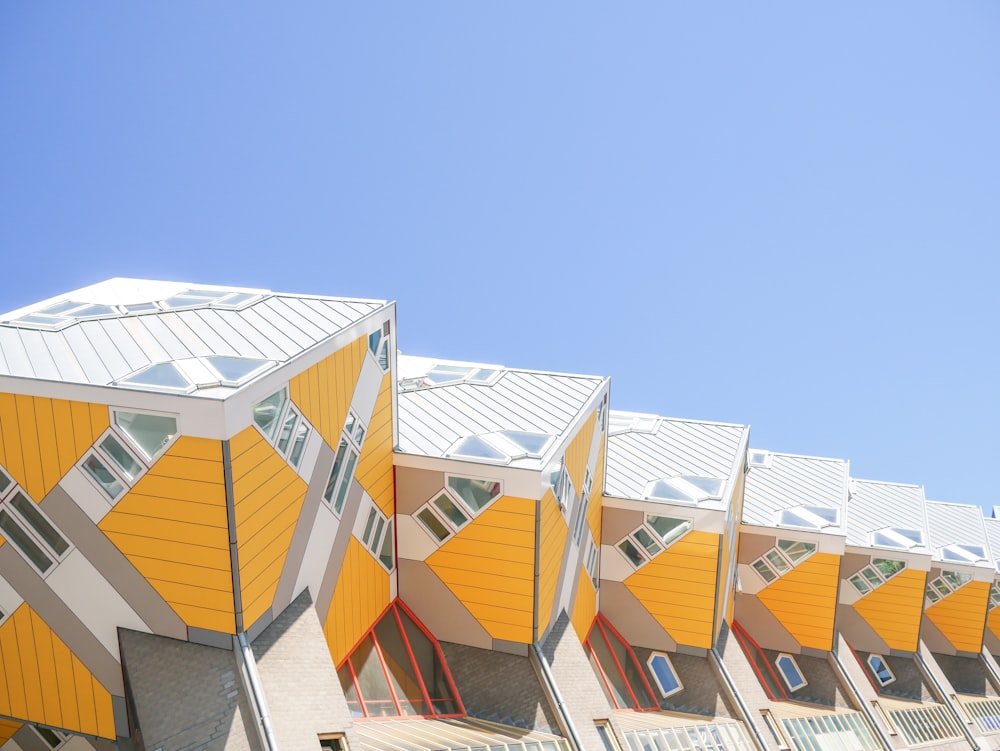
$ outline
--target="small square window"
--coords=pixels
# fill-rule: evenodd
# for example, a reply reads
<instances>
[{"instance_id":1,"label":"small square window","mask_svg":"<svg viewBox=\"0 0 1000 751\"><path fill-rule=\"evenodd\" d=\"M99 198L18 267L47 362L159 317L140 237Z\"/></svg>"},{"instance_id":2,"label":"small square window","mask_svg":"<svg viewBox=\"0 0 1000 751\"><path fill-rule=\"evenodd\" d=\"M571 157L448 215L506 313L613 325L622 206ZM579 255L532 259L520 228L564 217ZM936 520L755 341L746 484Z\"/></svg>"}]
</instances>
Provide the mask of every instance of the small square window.
<instances>
[{"instance_id":1,"label":"small square window","mask_svg":"<svg viewBox=\"0 0 1000 751\"><path fill-rule=\"evenodd\" d=\"M667 655L660 652L654 652L647 661L647 665L662 696L666 698L683 690L683 686L672 665Z\"/></svg>"},{"instance_id":2,"label":"small square window","mask_svg":"<svg viewBox=\"0 0 1000 751\"><path fill-rule=\"evenodd\" d=\"M786 653L782 653L776 658L775 663L783 679L790 691L794 692L806 686L808 682L805 678L792 655Z\"/></svg>"}]
</instances>

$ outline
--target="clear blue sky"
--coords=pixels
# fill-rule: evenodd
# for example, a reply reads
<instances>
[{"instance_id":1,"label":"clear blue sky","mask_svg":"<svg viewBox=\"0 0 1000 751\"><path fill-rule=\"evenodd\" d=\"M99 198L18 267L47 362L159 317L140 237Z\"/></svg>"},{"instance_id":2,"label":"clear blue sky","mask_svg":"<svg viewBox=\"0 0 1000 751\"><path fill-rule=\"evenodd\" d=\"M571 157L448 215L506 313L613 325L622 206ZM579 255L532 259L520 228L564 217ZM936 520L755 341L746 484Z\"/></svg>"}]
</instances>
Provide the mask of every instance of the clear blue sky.
<instances>
[{"instance_id":1,"label":"clear blue sky","mask_svg":"<svg viewBox=\"0 0 1000 751\"><path fill-rule=\"evenodd\" d=\"M0 249L4 262L2 311L112 276L139 276L397 300L400 347L408 353L611 376L613 407L750 424L755 447L850 459L856 477L923 484L931 500L1000 504L997 287L1000 280L1000 4L993 2L771 2L767 3L401 2L391 3L4 3L0 11Z\"/></svg>"}]
</instances>

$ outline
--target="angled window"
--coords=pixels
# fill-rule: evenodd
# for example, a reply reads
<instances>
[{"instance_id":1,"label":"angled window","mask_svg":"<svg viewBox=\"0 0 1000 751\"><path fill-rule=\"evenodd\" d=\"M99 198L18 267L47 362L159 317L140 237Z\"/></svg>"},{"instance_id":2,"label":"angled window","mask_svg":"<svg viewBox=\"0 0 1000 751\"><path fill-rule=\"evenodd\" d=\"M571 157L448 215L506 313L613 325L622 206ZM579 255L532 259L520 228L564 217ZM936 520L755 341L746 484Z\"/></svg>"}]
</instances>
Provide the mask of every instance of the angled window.
<instances>
[{"instance_id":1,"label":"angled window","mask_svg":"<svg viewBox=\"0 0 1000 751\"><path fill-rule=\"evenodd\" d=\"M599 567L599 548L596 544L592 536L588 533L586 551L584 559L584 567L595 589L598 589Z\"/></svg>"},{"instance_id":2,"label":"angled window","mask_svg":"<svg viewBox=\"0 0 1000 751\"><path fill-rule=\"evenodd\" d=\"M901 550L907 550L924 545L924 537L921 530L897 527L887 527L871 533L871 541L874 546L894 548Z\"/></svg>"},{"instance_id":3,"label":"angled window","mask_svg":"<svg viewBox=\"0 0 1000 751\"><path fill-rule=\"evenodd\" d=\"M3 489L0 493L0 535L43 576L70 552L71 545L35 502L28 497L6 472L0 469L0 485Z\"/></svg>"},{"instance_id":4,"label":"angled window","mask_svg":"<svg viewBox=\"0 0 1000 751\"><path fill-rule=\"evenodd\" d=\"M632 649L602 615L598 614L584 645L592 666L609 700L615 708L622 709L652 710L660 708L653 696L652 689L644 675Z\"/></svg>"},{"instance_id":5,"label":"angled window","mask_svg":"<svg viewBox=\"0 0 1000 751\"><path fill-rule=\"evenodd\" d=\"M113 422L119 431L129 439L134 447L138 449L146 460L152 460L158 456L174 437L177 433L177 422L174 417L141 413L128 412L115 410Z\"/></svg>"},{"instance_id":6,"label":"angled window","mask_svg":"<svg viewBox=\"0 0 1000 751\"><path fill-rule=\"evenodd\" d=\"M647 485L644 495L646 499L685 503L697 503L709 500L717 500L721 499L725 482L723 479L688 475L683 475L675 477L655 480Z\"/></svg>"},{"instance_id":7,"label":"angled window","mask_svg":"<svg viewBox=\"0 0 1000 751\"><path fill-rule=\"evenodd\" d=\"M989 610L992 610L1000 606L1000 586L995 582L991 584L989 602Z\"/></svg>"},{"instance_id":8,"label":"angled window","mask_svg":"<svg viewBox=\"0 0 1000 751\"><path fill-rule=\"evenodd\" d=\"M171 416L113 410L110 428L95 443L94 447L85 454L79 465L86 475L113 501L118 499L142 477L178 434L176 418Z\"/></svg>"},{"instance_id":9,"label":"angled window","mask_svg":"<svg viewBox=\"0 0 1000 751\"><path fill-rule=\"evenodd\" d=\"M653 652L647 661L647 665L662 697L666 698L683 690L683 686L667 655L661 652Z\"/></svg>"},{"instance_id":10,"label":"angled window","mask_svg":"<svg viewBox=\"0 0 1000 751\"><path fill-rule=\"evenodd\" d=\"M796 565L810 556L816 551L817 547L815 543L791 540L778 540L776 545L750 564L751 566L766 583L770 584L792 569Z\"/></svg>"},{"instance_id":11,"label":"angled window","mask_svg":"<svg viewBox=\"0 0 1000 751\"><path fill-rule=\"evenodd\" d=\"M360 454L366 431L360 420L353 412L349 411L337 450L333 466L323 495L324 499L338 516L342 513L350 485Z\"/></svg>"},{"instance_id":12,"label":"angled window","mask_svg":"<svg viewBox=\"0 0 1000 751\"><path fill-rule=\"evenodd\" d=\"M382 327L369 335L369 350L383 372L388 372L390 365L390 354L389 350L390 342L390 321L385 321Z\"/></svg>"},{"instance_id":13,"label":"angled window","mask_svg":"<svg viewBox=\"0 0 1000 751\"><path fill-rule=\"evenodd\" d=\"M582 494L573 533L574 543L579 544L582 540L584 531L587 527L587 518L589 511L593 479L591 471L588 466L585 471Z\"/></svg>"},{"instance_id":14,"label":"angled window","mask_svg":"<svg viewBox=\"0 0 1000 751\"><path fill-rule=\"evenodd\" d=\"M906 562L897 560L877 558L872 560L870 564L864 567L848 579L854 588L862 595L867 594L883 584L906 567Z\"/></svg>"},{"instance_id":15,"label":"angled window","mask_svg":"<svg viewBox=\"0 0 1000 751\"><path fill-rule=\"evenodd\" d=\"M632 565L638 568L646 564L679 539L691 529L692 522L688 520L647 514L642 525L617 544L618 549Z\"/></svg>"},{"instance_id":16,"label":"angled window","mask_svg":"<svg viewBox=\"0 0 1000 751\"><path fill-rule=\"evenodd\" d=\"M361 541L365 546L388 572L392 572L395 567L395 550L393 529L394 521L387 518L373 502L368 509L368 515L363 530Z\"/></svg>"},{"instance_id":17,"label":"angled window","mask_svg":"<svg viewBox=\"0 0 1000 751\"><path fill-rule=\"evenodd\" d=\"M502 488L498 481L469 478L449 475L446 481L446 487L416 512L415 516L438 543L443 542L464 526L487 506L502 494Z\"/></svg>"},{"instance_id":18,"label":"angled window","mask_svg":"<svg viewBox=\"0 0 1000 751\"><path fill-rule=\"evenodd\" d=\"M948 570L943 570L940 575L928 583L925 592L926 599L930 604L934 604L946 597L972 580L971 574Z\"/></svg>"},{"instance_id":19,"label":"angled window","mask_svg":"<svg viewBox=\"0 0 1000 751\"><path fill-rule=\"evenodd\" d=\"M790 691L794 692L806 686L808 682L803 675L792 655L786 653L782 653L774 660L779 673Z\"/></svg>"},{"instance_id":20,"label":"angled window","mask_svg":"<svg viewBox=\"0 0 1000 751\"><path fill-rule=\"evenodd\" d=\"M897 680L883 657L877 654L870 654L866 662L874 677L880 686L886 686Z\"/></svg>"},{"instance_id":21,"label":"angled window","mask_svg":"<svg viewBox=\"0 0 1000 751\"><path fill-rule=\"evenodd\" d=\"M564 456L550 473L550 483L556 500L560 508L567 517L571 515L574 502L577 496L567 469L565 463L565 458Z\"/></svg>"},{"instance_id":22,"label":"angled window","mask_svg":"<svg viewBox=\"0 0 1000 751\"><path fill-rule=\"evenodd\" d=\"M35 732L45 743L49 748L54 750L60 747L68 741L71 736L59 730L32 724L31 727Z\"/></svg>"},{"instance_id":23,"label":"angled window","mask_svg":"<svg viewBox=\"0 0 1000 751\"><path fill-rule=\"evenodd\" d=\"M427 717L455 717L464 715L464 710L438 643L401 601L395 600L374 626L361 640L338 668L338 676L352 716L358 718L418 716Z\"/></svg>"},{"instance_id":24,"label":"angled window","mask_svg":"<svg viewBox=\"0 0 1000 751\"><path fill-rule=\"evenodd\" d=\"M311 431L311 427L302 414L297 410L288 396L287 388L283 388L253 406L253 421L262 434L292 467L298 467Z\"/></svg>"},{"instance_id":25,"label":"angled window","mask_svg":"<svg viewBox=\"0 0 1000 751\"><path fill-rule=\"evenodd\" d=\"M834 508L804 505L783 510L777 513L777 525L782 526L819 530L839 524L839 510Z\"/></svg>"}]
</instances>

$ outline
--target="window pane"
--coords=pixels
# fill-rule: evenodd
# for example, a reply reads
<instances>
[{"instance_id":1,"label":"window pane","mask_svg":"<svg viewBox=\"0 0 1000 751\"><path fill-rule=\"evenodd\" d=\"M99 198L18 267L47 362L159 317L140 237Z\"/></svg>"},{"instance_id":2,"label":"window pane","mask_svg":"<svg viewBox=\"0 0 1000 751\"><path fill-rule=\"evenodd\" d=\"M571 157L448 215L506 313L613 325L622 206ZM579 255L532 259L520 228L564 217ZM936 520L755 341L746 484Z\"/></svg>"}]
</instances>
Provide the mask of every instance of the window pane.
<instances>
[{"instance_id":1,"label":"window pane","mask_svg":"<svg viewBox=\"0 0 1000 751\"><path fill-rule=\"evenodd\" d=\"M368 546L373 528L378 515L374 508L370 509L368 517L365 524L362 540L365 546Z\"/></svg>"},{"instance_id":2,"label":"window pane","mask_svg":"<svg viewBox=\"0 0 1000 751\"><path fill-rule=\"evenodd\" d=\"M607 679L607 683L612 693L612 700L618 708L636 708L628 690L627 684L624 677L617 667L611 653L604 640L599 627L595 625L587 642L591 649L593 658L598 662L602 671Z\"/></svg>"},{"instance_id":3,"label":"window pane","mask_svg":"<svg viewBox=\"0 0 1000 751\"><path fill-rule=\"evenodd\" d=\"M391 611L375 626L375 636L381 649L385 665L400 705L401 715L430 714L429 708L426 704L415 672L394 616Z\"/></svg>"},{"instance_id":4,"label":"window pane","mask_svg":"<svg viewBox=\"0 0 1000 751\"><path fill-rule=\"evenodd\" d=\"M645 559L639 551L638 547L630 539L626 539L619 544L619 548L630 562L637 568L645 563Z\"/></svg>"},{"instance_id":5,"label":"window pane","mask_svg":"<svg viewBox=\"0 0 1000 751\"><path fill-rule=\"evenodd\" d=\"M655 557L663 548L644 527L641 527L632 534L636 541L644 548L651 558Z\"/></svg>"},{"instance_id":6,"label":"window pane","mask_svg":"<svg viewBox=\"0 0 1000 751\"><path fill-rule=\"evenodd\" d=\"M309 427L304 421L300 421L297 427L295 436L289 456L289 462L293 467L297 467L301 459L310 431Z\"/></svg>"},{"instance_id":7,"label":"window pane","mask_svg":"<svg viewBox=\"0 0 1000 751\"><path fill-rule=\"evenodd\" d=\"M222 356L209 356L204 358L220 376L222 381L232 383L238 383L265 364L265 360L250 359Z\"/></svg>"},{"instance_id":8,"label":"window pane","mask_svg":"<svg viewBox=\"0 0 1000 751\"><path fill-rule=\"evenodd\" d=\"M108 434L100 443L100 448L124 474L129 481L134 481L142 471L142 467L122 445L117 439Z\"/></svg>"},{"instance_id":9,"label":"window pane","mask_svg":"<svg viewBox=\"0 0 1000 751\"><path fill-rule=\"evenodd\" d=\"M417 515L417 517L438 541L442 541L448 537L451 533L445 526L429 508L423 508Z\"/></svg>"},{"instance_id":10,"label":"window pane","mask_svg":"<svg viewBox=\"0 0 1000 751\"><path fill-rule=\"evenodd\" d=\"M393 523L390 519L388 526L378 553L378 557L380 561L387 570L392 571L394 567L394 544Z\"/></svg>"},{"instance_id":11,"label":"window pane","mask_svg":"<svg viewBox=\"0 0 1000 751\"><path fill-rule=\"evenodd\" d=\"M84 468L97 482L112 500L118 498L124 491L124 486L100 460L92 453L83 463Z\"/></svg>"},{"instance_id":12,"label":"window pane","mask_svg":"<svg viewBox=\"0 0 1000 751\"><path fill-rule=\"evenodd\" d=\"M283 455L287 455L289 447L299 415L294 409L289 409L281 427L276 444L277 450Z\"/></svg>"},{"instance_id":13,"label":"window pane","mask_svg":"<svg viewBox=\"0 0 1000 751\"><path fill-rule=\"evenodd\" d=\"M656 532L663 541L665 545L669 545L673 541L685 533L690 528L691 523L686 520L651 515L647 515L646 520L647 524Z\"/></svg>"},{"instance_id":14,"label":"window pane","mask_svg":"<svg viewBox=\"0 0 1000 751\"><path fill-rule=\"evenodd\" d=\"M398 714L381 664L377 656L370 634L359 645L351 655L350 661L358 680L361 697L370 716L394 716Z\"/></svg>"},{"instance_id":15,"label":"window pane","mask_svg":"<svg viewBox=\"0 0 1000 751\"><path fill-rule=\"evenodd\" d=\"M362 717L363 713L361 705L350 671L350 667L345 663L338 671L338 676L352 717Z\"/></svg>"},{"instance_id":16,"label":"window pane","mask_svg":"<svg viewBox=\"0 0 1000 751\"><path fill-rule=\"evenodd\" d=\"M905 562L896 560L886 559L875 559L871 562L887 579L905 568Z\"/></svg>"},{"instance_id":17,"label":"window pane","mask_svg":"<svg viewBox=\"0 0 1000 751\"><path fill-rule=\"evenodd\" d=\"M7 490L13 482L9 476L2 470L0 470L0 495Z\"/></svg>"},{"instance_id":18,"label":"window pane","mask_svg":"<svg viewBox=\"0 0 1000 751\"><path fill-rule=\"evenodd\" d=\"M151 459L177 434L177 423L175 418L171 417L116 411L114 415L116 424L133 443L147 459Z\"/></svg>"},{"instance_id":19,"label":"window pane","mask_svg":"<svg viewBox=\"0 0 1000 751\"><path fill-rule=\"evenodd\" d=\"M401 607L397 611L403 624L405 634L410 644L415 661L431 700L435 713L446 714L458 714L458 707L448 682L445 667L435 646Z\"/></svg>"},{"instance_id":20,"label":"window pane","mask_svg":"<svg viewBox=\"0 0 1000 751\"><path fill-rule=\"evenodd\" d=\"M778 540L777 545L793 563L797 563L812 554L816 549L816 545L812 543L798 541L784 540Z\"/></svg>"},{"instance_id":21,"label":"window pane","mask_svg":"<svg viewBox=\"0 0 1000 751\"><path fill-rule=\"evenodd\" d=\"M434 500L434 504L443 515L447 519L457 528L461 528L468 520L467 516L460 509L447 494L443 494Z\"/></svg>"},{"instance_id":22,"label":"window pane","mask_svg":"<svg viewBox=\"0 0 1000 751\"><path fill-rule=\"evenodd\" d=\"M380 547L383 529L386 521L385 517L378 516L374 531L371 537L370 544L370 548L373 552Z\"/></svg>"},{"instance_id":23,"label":"window pane","mask_svg":"<svg viewBox=\"0 0 1000 751\"><path fill-rule=\"evenodd\" d=\"M859 575L852 575L849 580L862 595L867 594L871 589L867 582Z\"/></svg>"},{"instance_id":24,"label":"window pane","mask_svg":"<svg viewBox=\"0 0 1000 751\"><path fill-rule=\"evenodd\" d=\"M481 480L459 477L448 477L448 484L452 491L467 504L474 513L479 511L488 504L500 494L500 482L488 480Z\"/></svg>"},{"instance_id":25,"label":"window pane","mask_svg":"<svg viewBox=\"0 0 1000 751\"><path fill-rule=\"evenodd\" d=\"M63 555L69 548L69 544L41 513L36 505L21 493L17 492L10 503L20 514L37 535L59 556Z\"/></svg>"},{"instance_id":26,"label":"window pane","mask_svg":"<svg viewBox=\"0 0 1000 751\"><path fill-rule=\"evenodd\" d=\"M649 660L648 664L653 675L663 696L667 697L681 688L681 684L668 660L666 656L662 654L654 654Z\"/></svg>"},{"instance_id":27,"label":"window pane","mask_svg":"<svg viewBox=\"0 0 1000 751\"><path fill-rule=\"evenodd\" d=\"M123 380L124 383L143 385L186 390L192 385L173 363L161 363L152 366L143 371Z\"/></svg>"},{"instance_id":28,"label":"window pane","mask_svg":"<svg viewBox=\"0 0 1000 751\"><path fill-rule=\"evenodd\" d=\"M261 430L269 439L273 437L277 427L277 422L286 401L286 393L284 388L256 404L253 409L253 420Z\"/></svg>"},{"instance_id":29,"label":"window pane","mask_svg":"<svg viewBox=\"0 0 1000 751\"><path fill-rule=\"evenodd\" d=\"M7 511L0 511L0 530L9 541L44 574L52 566L53 562L44 552L38 544L19 525Z\"/></svg>"},{"instance_id":30,"label":"window pane","mask_svg":"<svg viewBox=\"0 0 1000 751\"><path fill-rule=\"evenodd\" d=\"M334 462L323 497L327 502L331 502L336 488L339 475L347 449L346 441L341 439Z\"/></svg>"},{"instance_id":31,"label":"window pane","mask_svg":"<svg viewBox=\"0 0 1000 751\"><path fill-rule=\"evenodd\" d=\"M340 514L343 508L350 485L353 478L355 464L358 458L358 455L353 448L348 448L347 462L342 476L340 480L339 487L334 506L335 511Z\"/></svg>"},{"instance_id":32,"label":"window pane","mask_svg":"<svg viewBox=\"0 0 1000 751\"><path fill-rule=\"evenodd\" d=\"M777 579L777 575L765 561L758 559L752 563L753 568L757 571L766 582L770 583Z\"/></svg>"},{"instance_id":33,"label":"window pane","mask_svg":"<svg viewBox=\"0 0 1000 751\"><path fill-rule=\"evenodd\" d=\"M787 561L776 550L772 549L765 553L764 557L771 566L780 573L788 571L791 567Z\"/></svg>"}]
</instances>

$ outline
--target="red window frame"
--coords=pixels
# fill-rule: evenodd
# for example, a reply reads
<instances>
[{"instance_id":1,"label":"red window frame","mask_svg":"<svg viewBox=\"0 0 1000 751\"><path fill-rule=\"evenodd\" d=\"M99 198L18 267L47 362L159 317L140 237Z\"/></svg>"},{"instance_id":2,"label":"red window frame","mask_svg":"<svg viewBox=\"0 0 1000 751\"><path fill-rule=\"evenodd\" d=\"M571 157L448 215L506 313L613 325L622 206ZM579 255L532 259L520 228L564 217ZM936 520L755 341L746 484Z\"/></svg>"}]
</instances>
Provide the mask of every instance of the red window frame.
<instances>
[{"instance_id":1,"label":"red window frame","mask_svg":"<svg viewBox=\"0 0 1000 751\"><path fill-rule=\"evenodd\" d=\"M771 700L788 700L788 695L784 687L784 682L777 674L761 648L743 627L734 620L732 624L732 631L757 676L759 682ZM776 695L762 673L761 664L765 667L774 684L781 693Z\"/></svg>"},{"instance_id":2,"label":"red window frame","mask_svg":"<svg viewBox=\"0 0 1000 751\"><path fill-rule=\"evenodd\" d=\"M438 642L417 617L401 600L396 599L386 608L357 642L337 668L338 672L346 665L364 717L354 719L379 720L395 720L401 718L456 718L466 716L466 711L454 683L451 673ZM416 662L411 643L399 613L400 608L430 642L442 667L445 679L451 694L451 699L458 708L458 713L402 714L400 702L392 681L381 646L374 630L386 617L392 615L410 661L410 665L417 679L425 706L433 710L436 703L442 703L442 699L432 700L425 684L423 676ZM395 716L370 716L367 704L388 704L386 700L366 700L350 659L360 645L370 636L388 687L393 707L396 712Z\"/></svg>"},{"instance_id":3,"label":"red window frame","mask_svg":"<svg viewBox=\"0 0 1000 751\"><path fill-rule=\"evenodd\" d=\"M661 709L655 698L655 694L640 663L630 645L602 614L598 613L584 642L584 647L588 654L593 656L592 664L597 667L598 676L603 683L607 694L617 709L629 709L639 711L652 711ZM599 634L612 657L616 668L629 693L633 706L622 707L618 703L604 669L596 655L591 644L595 632ZM631 683L622 666L608 635L609 631L625 648L627 655L632 661L637 673L641 678L648 695L653 701L653 705L641 705L639 700L632 688Z\"/></svg>"}]
</instances>

